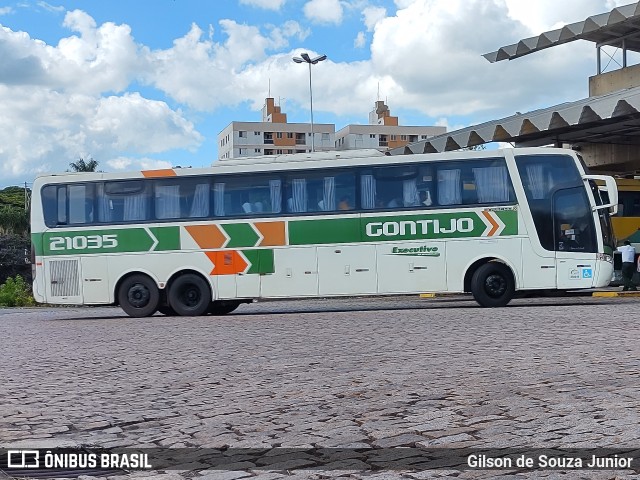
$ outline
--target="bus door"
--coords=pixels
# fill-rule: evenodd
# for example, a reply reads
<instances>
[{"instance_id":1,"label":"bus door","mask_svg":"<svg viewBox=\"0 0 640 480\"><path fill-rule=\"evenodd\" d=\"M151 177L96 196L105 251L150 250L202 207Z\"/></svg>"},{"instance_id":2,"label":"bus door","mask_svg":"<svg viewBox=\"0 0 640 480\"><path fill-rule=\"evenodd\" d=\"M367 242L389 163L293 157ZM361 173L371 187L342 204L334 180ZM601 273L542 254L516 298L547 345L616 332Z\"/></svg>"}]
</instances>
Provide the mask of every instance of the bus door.
<instances>
[{"instance_id":1,"label":"bus door","mask_svg":"<svg viewBox=\"0 0 640 480\"><path fill-rule=\"evenodd\" d=\"M553 195L552 203L553 217L553 227L556 263L557 289L576 289L592 287L596 273L596 263L597 243L592 209L584 187L576 187L558 190Z\"/></svg>"}]
</instances>

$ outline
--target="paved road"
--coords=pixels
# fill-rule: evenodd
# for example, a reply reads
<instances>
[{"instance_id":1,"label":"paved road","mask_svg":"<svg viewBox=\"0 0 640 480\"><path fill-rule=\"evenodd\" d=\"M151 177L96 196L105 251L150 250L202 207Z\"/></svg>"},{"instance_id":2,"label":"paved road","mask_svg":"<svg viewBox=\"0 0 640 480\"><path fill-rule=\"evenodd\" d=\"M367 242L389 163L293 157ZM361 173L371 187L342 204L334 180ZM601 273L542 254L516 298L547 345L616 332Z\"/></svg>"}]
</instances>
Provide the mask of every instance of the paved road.
<instances>
[{"instance_id":1,"label":"paved road","mask_svg":"<svg viewBox=\"0 0 640 480\"><path fill-rule=\"evenodd\" d=\"M504 309L483 309L463 298L425 299L397 297L387 298L268 302L242 306L229 317L156 317L132 320L115 308L0 309L0 367L4 377L0 389L0 445L29 446L76 445L221 448L320 447L529 447L640 447L640 341L640 299L553 298L517 300ZM256 470L244 460L226 470L189 471L204 468L195 464L157 476L166 479L196 477L203 479L272 478L325 478L344 476L372 479L403 478L491 478L509 471L397 470L358 474L359 460L346 460L343 468L321 473L295 469L307 465L302 457L298 463L278 462L270 471ZM561 478L628 478L629 471L581 471ZM523 474L523 478L554 477L557 473L539 470ZM134 473L129 479L150 474Z\"/></svg>"}]
</instances>

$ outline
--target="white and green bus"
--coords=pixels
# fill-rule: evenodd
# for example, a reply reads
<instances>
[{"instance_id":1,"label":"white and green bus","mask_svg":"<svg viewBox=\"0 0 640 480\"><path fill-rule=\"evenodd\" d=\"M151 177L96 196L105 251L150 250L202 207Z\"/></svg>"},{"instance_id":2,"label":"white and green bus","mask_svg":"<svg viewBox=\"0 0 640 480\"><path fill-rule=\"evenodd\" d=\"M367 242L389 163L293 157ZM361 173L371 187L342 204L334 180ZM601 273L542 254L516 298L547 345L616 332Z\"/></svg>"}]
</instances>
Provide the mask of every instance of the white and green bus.
<instances>
[{"instance_id":1,"label":"white and green bus","mask_svg":"<svg viewBox=\"0 0 640 480\"><path fill-rule=\"evenodd\" d=\"M561 149L539 148L395 156L386 156L374 150L285 155L223 161L204 169L181 168L123 173L88 173L39 176L34 184L31 213L35 299L52 304L120 305L126 313L137 318L157 313L185 315L223 314L256 299L413 294L425 292L471 292L480 306L504 307L517 292L556 289L578 289L607 286L613 274L613 241L608 213L617 205L616 183L611 177L588 175L576 152ZM604 204L594 180L604 181L610 203Z\"/></svg>"}]
</instances>

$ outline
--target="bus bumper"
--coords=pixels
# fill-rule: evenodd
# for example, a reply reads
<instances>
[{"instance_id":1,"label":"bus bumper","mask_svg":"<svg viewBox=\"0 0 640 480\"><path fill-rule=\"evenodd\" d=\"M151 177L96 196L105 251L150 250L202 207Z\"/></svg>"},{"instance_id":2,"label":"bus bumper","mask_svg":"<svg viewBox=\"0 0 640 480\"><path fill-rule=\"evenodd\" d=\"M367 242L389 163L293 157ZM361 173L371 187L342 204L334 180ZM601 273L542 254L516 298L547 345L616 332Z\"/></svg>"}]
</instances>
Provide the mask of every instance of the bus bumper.
<instances>
[{"instance_id":1,"label":"bus bumper","mask_svg":"<svg viewBox=\"0 0 640 480\"><path fill-rule=\"evenodd\" d=\"M614 273L614 267L612 261L604 260L598 260L597 262L598 264L596 270L597 273L594 279L593 286L595 288L605 287L609 285L612 280Z\"/></svg>"}]
</instances>

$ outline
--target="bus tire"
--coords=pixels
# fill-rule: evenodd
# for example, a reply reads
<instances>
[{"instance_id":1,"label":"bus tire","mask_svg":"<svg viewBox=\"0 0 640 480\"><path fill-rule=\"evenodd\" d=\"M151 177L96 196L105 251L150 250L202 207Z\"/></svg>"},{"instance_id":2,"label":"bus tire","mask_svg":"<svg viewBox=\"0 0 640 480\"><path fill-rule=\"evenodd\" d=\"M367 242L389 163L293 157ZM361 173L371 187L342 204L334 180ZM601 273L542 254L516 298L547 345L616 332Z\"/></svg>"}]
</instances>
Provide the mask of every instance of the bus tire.
<instances>
[{"instance_id":1,"label":"bus tire","mask_svg":"<svg viewBox=\"0 0 640 480\"><path fill-rule=\"evenodd\" d=\"M515 287L512 273L508 267L502 263L493 261L480 266L474 273L471 282L471 291L476 302L483 307L502 307L507 305L513 297L515 291Z\"/></svg>"},{"instance_id":2,"label":"bus tire","mask_svg":"<svg viewBox=\"0 0 640 480\"><path fill-rule=\"evenodd\" d=\"M118 300L119 304L126 314L132 317L147 317L152 315L157 311L160 299L160 295L158 287L152 279L146 275L142 274L135 274L126 278L121 284L118 291Z\"/></svg>"},{"instance_id":3,"label":"bus tire","mask_svg":"<svg viewBox=\"0 0 640 480\"><path fill-rule=\"evenodd\" d=\"M211 302L211 291L207 282L200 276L195 274L187 273L176 278L170 285L168 295L169 305L178 315L185 316L199 316L205 314Z\"/></svg>"},{"instance_id":4,"label":"bus tire","mask_svg":"<svg viewBox=\"0 0 640 480\"><path fill-rule=\"evenodd\" d=\"M241 302L236 301L224 300L220 301L215 301L210 304L208 312L214 315L225 315L237 309Z\"/></svg>"}]
</instances>

